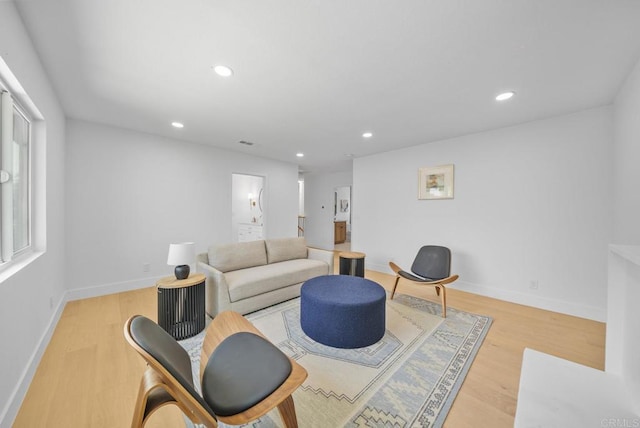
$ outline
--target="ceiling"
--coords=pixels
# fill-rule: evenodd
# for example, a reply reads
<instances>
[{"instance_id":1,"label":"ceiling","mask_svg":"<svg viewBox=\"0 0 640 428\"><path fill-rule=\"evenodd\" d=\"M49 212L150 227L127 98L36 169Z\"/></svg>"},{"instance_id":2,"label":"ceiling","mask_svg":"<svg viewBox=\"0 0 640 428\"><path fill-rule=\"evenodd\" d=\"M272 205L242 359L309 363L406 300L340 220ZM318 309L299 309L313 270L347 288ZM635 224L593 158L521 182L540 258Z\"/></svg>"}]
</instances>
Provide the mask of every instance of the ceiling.
<instances>
[{"instance_id":1,"label":"ceiling","mask_svg":"<svg viewBox=\"0 0 640 428\"><path fill-rule=\"evenodd\" d=\"M268 1L226 0L16 0L17 6L68 117L102 123L294 163L303 171L330 172L350 170L353 158L610 104L640 55L640 0L402 0L276 0ZM234 76L225 79L211 70L219 63L233 68ZM517 93L510 101L496 102L494 97L507 89ZM172 128L171 121L184 122L184 129ZM366 130L375 134L368 140L361 136ZM239 145L239 140L254 142L253 146Z\"/></svg>"}]
</instances>

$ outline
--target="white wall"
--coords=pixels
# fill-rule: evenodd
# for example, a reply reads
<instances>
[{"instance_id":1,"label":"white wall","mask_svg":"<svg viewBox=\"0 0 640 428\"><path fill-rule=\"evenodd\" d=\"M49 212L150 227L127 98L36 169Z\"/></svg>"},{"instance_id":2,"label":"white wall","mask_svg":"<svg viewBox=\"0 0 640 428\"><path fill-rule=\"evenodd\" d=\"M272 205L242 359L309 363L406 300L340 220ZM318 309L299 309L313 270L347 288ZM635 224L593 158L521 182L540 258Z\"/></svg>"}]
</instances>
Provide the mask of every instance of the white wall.
<instances>
[{"instance_id":1,"label":"white wall","mask_svg":"<svg viewBox=\"0 0 640 428\"><path fill-rule=\"evenodd\" d=\"M232 242L231 203L232 173L242 173L265 177L265 208L267 220L266 237L297 236L297 165L255 157L198 144L187 143L117 128L72 120L67 123L68 136L67 177L67 263L69 288L74 289L73 298L153 285L156 278L171 274L173 268L166 265L168 247L171 242L195 241L197 252L205 251L210 245ZM143 272L143 266L150 263L150 272Z\"/></svg>"},{"instance_id":2,"label":"white wall","mask_svg":"<svg viewBox=\"0 0 640 428\"><path fill-rule=\"evenodd\" d=\"M47 343L60 313L59 305L64 293L64 203L64 176L65 126L63 112L44 72L19 15L12 2L0 2L0 54L44 117L46 128L46 140L39 142L32 152L32 170L34 185L34 213L37 217L35 226L46 236L46 245L39 243L40 249L47 251L30 264L0 284L0 423L0 427L9 427L13 421L41 356L41 351Z\"/></svg>"},{"instance_id":3,"label":"white wall","mask_svg":"<svg viewBox=\"0 0 640 428\"><path fill-rule=\"evenodd\" d=\"M614 227L613 243L640 245L640 104L640 62L639 60L634 69L619 92L614 105L615 112L614 133L614 163L612 188L615 196L613 221Z\"/></svg>"},{"instance_id":4,"label":"white wall","mask_svg":"<svg viewBox=\"0 0 640 428\"><path fill-rule=\"evenodd\" d=\"M305 238L308 245L329 250L333 250L334 246L334 192L337 187L346 186L351 186L352 182L352 172L341 172L339 173L305 173L304 177L305 203ZM353 201L353 194L356 190L352 190L352 203Z\"/></svg>"},{"instance_id":5,"label":"white wall","mask_svg":"<svg viewBox=\"0 0 640 428\"><path fill-rule=\"evenodd\" d=\"M612 108L600 108L569 115L357 159L354 163L353 226L352 245L367 254L367 267L388 272L387 262L393 260L408 269L419 247L426 244L444 245L452 249L453 257L452 268L461 278L451 286L502 299L599 320L605 320L607 246L611 237L612 182L611 178ZM417 200L417 168L455 163L455 198L451 200ZM538 281L539 289L530 290L530 281Z\"/></svg>"}]
</instances>

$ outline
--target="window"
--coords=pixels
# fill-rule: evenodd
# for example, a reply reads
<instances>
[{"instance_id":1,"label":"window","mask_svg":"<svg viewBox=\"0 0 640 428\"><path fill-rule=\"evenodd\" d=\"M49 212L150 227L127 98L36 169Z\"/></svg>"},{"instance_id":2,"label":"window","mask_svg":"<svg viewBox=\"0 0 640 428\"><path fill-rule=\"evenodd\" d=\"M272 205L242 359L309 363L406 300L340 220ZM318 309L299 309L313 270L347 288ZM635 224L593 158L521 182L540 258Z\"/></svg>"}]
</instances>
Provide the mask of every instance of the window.
<instances>
[{"instance_id":1,"label":"window","mask_svg":"<svg viewBox=\"0 0 640 428\"><path fill-rule=\"evenodd\" d=\"M4 264L31 247L31 223L30 166L31 120L26 112L13 97L0 80L1 101L0 106L0 206L1 213L0 232L0 264Z\"/></svg>"}]
</instances>

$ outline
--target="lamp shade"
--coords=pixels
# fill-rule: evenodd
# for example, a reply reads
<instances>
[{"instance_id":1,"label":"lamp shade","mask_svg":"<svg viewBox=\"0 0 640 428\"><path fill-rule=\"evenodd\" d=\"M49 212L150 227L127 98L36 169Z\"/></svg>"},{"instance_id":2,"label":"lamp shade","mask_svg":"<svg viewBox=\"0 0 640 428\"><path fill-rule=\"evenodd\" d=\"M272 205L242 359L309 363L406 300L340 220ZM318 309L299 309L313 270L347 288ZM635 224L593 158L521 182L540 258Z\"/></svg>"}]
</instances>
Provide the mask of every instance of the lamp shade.
<instances>
[{"instance_id":1,"label":"lamp shade","mask_svg":"<svg viewBox=\"0 0 640 428\"><path fill-rule=\"evenodd\" d=\"M186 243L170 244L167 264L176 266L174 270L175 275L178 280L186 279L189 277L190 269L189 265L195 261L195 246L193 242L184 242Z\"/></svg>"},{"instance_id":2,"label":"lamp shade","mask_svg":"<svg viewBox=\"0 0 640 428\"><path fill-rule=\"evenodd\" d=\"M192 242L183 242L185 243L170 244L167 262L168 265L178 266L181 265L189 265L195 261L195 244Z\"/></svg>"}]
</instances>

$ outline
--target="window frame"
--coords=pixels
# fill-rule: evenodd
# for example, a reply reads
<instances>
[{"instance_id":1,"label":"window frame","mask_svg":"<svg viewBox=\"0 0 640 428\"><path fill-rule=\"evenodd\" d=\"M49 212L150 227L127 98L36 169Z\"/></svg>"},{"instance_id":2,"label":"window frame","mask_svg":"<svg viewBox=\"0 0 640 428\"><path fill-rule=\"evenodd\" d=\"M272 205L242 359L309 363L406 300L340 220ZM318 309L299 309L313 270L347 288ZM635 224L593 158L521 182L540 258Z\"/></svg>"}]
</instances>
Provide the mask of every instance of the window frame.
<instances>
[{"instance_id":1,"label":"window frame","mask_svg":"<svg viewBox=\"0 0 640 428\"><path fill-rule=\"evenodd\" d=\"M28 169L27 174L26 196L27 200L27 236L28 244L16 252L12 241L9 258L4 261L3 240L0 233L0 284L44 254L46 249L46 218L42 217L46 211L44 207L46 195L46 189L36 190L37 183L43 184L43 172L38 172L33 169L37 159L38 166L47 161L43 157L46 138L46 125L42 114L11 71L2 57L0 55L0 92L6 92L10 95L12 100L11 124L13 128L16 114L26 121L28 126L27 137L28 142L26 168ZM8 231L13 236L15 228L12 221ZM2 216L2 207L0 202L0 219ZM13 197L11 207L13 219ZM15 145L12 137L10 144Z\"/></svg>"},{"instance_id":2,"label":"window frame","mask_svg":"<svg viewBox=\"0 0 640 428\"><path fill-rule=\"evenodd\" d=\"M20 115L28 124L27 137L27 190L27 242L28 242L26 246L16 251L15 248L15 238L12 259L31 251L31 248L33 244L32 236L33 228L33 212L32 207L33 203L32 196L32 186L33 178L32 169L33 119L19 102L14 97L13 104L14 111ZM4 263L0 259L0 263Z\"/></svg>"}]
</instances>

